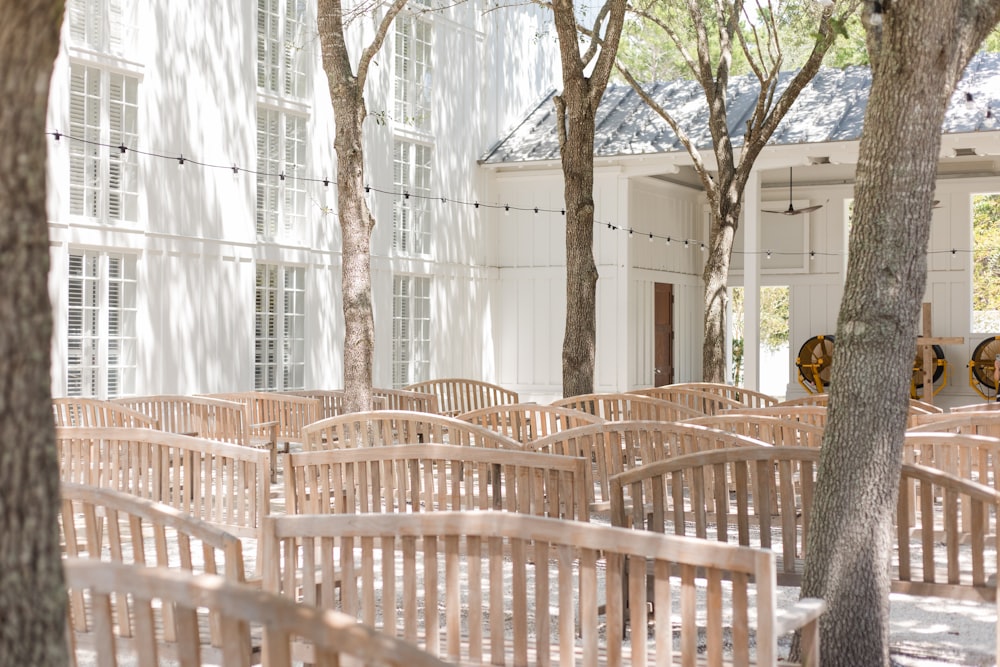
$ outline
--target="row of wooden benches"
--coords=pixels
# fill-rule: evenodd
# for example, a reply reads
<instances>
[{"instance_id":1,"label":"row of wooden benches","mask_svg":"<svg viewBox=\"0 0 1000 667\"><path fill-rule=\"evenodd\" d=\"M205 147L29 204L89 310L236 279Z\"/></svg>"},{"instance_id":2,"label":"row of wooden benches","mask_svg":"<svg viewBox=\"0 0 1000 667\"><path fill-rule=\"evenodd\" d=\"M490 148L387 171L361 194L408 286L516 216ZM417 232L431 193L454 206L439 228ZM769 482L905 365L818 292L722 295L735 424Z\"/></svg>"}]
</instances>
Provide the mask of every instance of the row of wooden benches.
<instances>
[{"instance_id":1,"label":"row of wooden benches","mask_svg":"<svg viewBox=\"0 0 1000 667\"><path fill-rule=\"evenodd\" d=\"M432 656L460 664L674 664L694 664L701 643L707 645L710 664L720 664L727 644L726 658L737 664L777 665L778 637L801 627L810 664L817 664L817 622L823 603L809 600L783 609L777 605L774 552L518 513L491 511L446 511L359 515L268 516L264 581L245 582L237 539L187 515L121 493L66 484L63 490L63 524L74 653L96 652L109 665L118 653L144 652L146 658L185 658L193 666L221 655L225 664L287 665L289 660L334 665L332 652L362 657L364 664L440 665ZM681 618L677 649L674 628L677 613ZM646 599L647 570L654 585ZM661 613L647 616L647 604ZM731 592L719 584L731 581Z\"/></svg>"},{"instance_id":2,"label":"row of wooden benches","mask_svg":"<svg viewBox=\"0 0 1000 667\"><path fill-rule=\"evenodd\" d=\"M610 477L612 523L653 532L697 536L698 543L674 545L667 563L654 568L646 539L593 530L569 521L586 465L582 457L557 457L480 448L428 444L312 453L344 459L328 466L327 478L340 480L342 486L314 487L309 515L264 517L261 541L264 587L314 606L337 607L449 659L478 664L501 651L540 660L545 651L611 652L609 665L664 651L670 626L653 633L659 644L626 632L627 627L645 627L647 609L669 609L698 600L695 568L706 568L708 609L732 609L733 617L707 619L709 652L721 651L723 627L748 629L747 617L757 611L757 659L772 665L759 642L773 630L759 625L778 622L772 587L798 583L805 551L818 449L751 445L683 454L644 464ZM893 589L912 594L995 600L997 519L1000 494L994 489L927 466L907 462L901 476ZM200 560L233 580L245 580L240 541L219 531L187 529L187 537L167 536L167 529L198 521L185 512L160 510L149 544L136 546L147 534L135 519L122 516L141 501L124 502L112 492L66 485L63 520L66 549L71 556L112 554L157 565L192 564L200 559L192 541L216 539L218 555L201 545ZM908 438L909 459L935 464L996 457L1000 444L990 438L930 433ZM562 617L590 630L601 627L607 631L577 638L569 629L522 624L500 630L487 618L538 618L539 611L557 605ZM712 542L734 542L768 556L766 569L732 570L735 553L711 551ZM385 619L378 610L397 609L385 596L398 590L400 617ZM685 655L696 630L682 629L680 655ZM750 644L735 641L734 661L741 663ZM606 638L622 636L637 643L615 649ZM406 607L419 590L426 596L421 606ZM470 520L477 511L508 510ZM731 599L719 583L734 581ZM539 514L550 521L508 517ZM569 577L562 558L577 567ZM538 548L551 549L550 558L538 556ZM391 571L373 564L400 563ZM681 572L679 588L668 576ZM756 596L741 588L754 582ZM463 510L447 519L440 512Z\"/></svg>"}]
</instances>

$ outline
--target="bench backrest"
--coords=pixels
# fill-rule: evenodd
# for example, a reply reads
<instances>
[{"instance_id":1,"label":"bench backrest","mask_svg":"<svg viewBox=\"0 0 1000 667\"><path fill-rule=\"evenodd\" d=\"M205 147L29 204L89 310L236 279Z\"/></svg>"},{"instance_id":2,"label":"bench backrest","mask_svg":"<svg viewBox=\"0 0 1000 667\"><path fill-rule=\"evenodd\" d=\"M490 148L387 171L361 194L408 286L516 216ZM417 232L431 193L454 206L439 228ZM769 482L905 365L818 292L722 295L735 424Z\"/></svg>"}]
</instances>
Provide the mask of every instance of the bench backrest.
<instances>
[{"instance_id":1,"label":"bench backrest","mask_svg":"<svg viewBox=\"0 0 1000 667\"><path fill-rule=\"evenodd\" d=\"M56 427L104 427L159 428L157 420L138 411L111 401L87 398L52 398L54 419Z\"/></svg>"},{"instance_id":2,"label":"bench backrest","mask_svg":"<svg viewBox=\"0 0 1000 667\"><path fill-rule=\"evenodd\" d=\"M704 415L713 415L722 410L746 407L743 403L715 392L683 385L668 385L666 386L631 390L629 393L657 398L686 406Z\"/></svg>"},{"instance_id":3,"label":"bench backrest","mask_svg":"<svg viewBox=\"0 0 1000 667\"><path fill-rule=\"evenodd\" d=\"M318 400L320 404L320 419L338 416L344 413L344 390L302 390L300 391L287 391L281 393L291 396L296 396ZM373 391L372 396L372 410L388 409L387 401L384 397L375 395Z\"/></svg>"},{"instance_id":4,"label":"bench backrest","mask_svg":"<svg viewBox=\"0 0 1000 667\"><path fill-rule=\"evenodd\" d=\"M828 412L827 406L807 405L792 405L786 406L776 405L760 408L730 410L722 411L721 415L753 415L772 416L799 421L825 428Z\"/></svg>"},{"instance_id":5,"label":"bench backrest","mask_svg":"<svg viewBox=\"0 0 1000 667\"><path fill-rule=\"evenodd\" d=\"M381 410L377 411L357 413L321 420L303 429L303 451L314 451L323 449L367 447L401 444L433 443L511 449L524 449L520 443L494 431L446 416L404 411Z\"/></svg>"},{"instance_id":6,"label":"bench backrest","mask_svg":"<svg viewBox=\"0 0 1000 667\"><path fill-rule=\"evenodd\" d=\"M639 421L608 422L571 429L534 441L527 446L529 450L568 456L580 457L591 463L592 483L588 486L589 500L594 511L608 511L609 490L608 479L613 475L635 466L684 453L724 447L738 447L765 444L744 436L706 427L675 422Z\"/></svg>"},{"instance_id":7,"label":"bench backrest","mask_svg":"<svg viewBox=\"0 0 1000 667\"><path fill-rule=\"evenodd\" d=\"M372 395L382 398L387 402L384 409L420 412L435 414L440 414L437 396L435 394L418 391L412 391L399 389L373 388Z\"/></svg>"},{"instance_id":8,"label":"bench backrest","mask_svg":"<svg viewBox=\"0 0 1000 667\"><path fill-rule=\"evenodd\" d=\"M777 579L783 584L800 585L813 506L812 501L820 452L816 448L788 447L749 447L690 454L641 466L611 478L611 514L613 524L768 549L781 553ZM894 591L921 595L996 600L997 557L985 536L996 535L1000 491L928 467L903 463L898 504L895 516L895 562L890 574ZM970 553L962 554L960 544L968 543ZM963 524L971 527L970 532L962 532Z\"/></svg>"},{"instance_id":9,"label":"bench backrest","mask_svg":"<svg viewBox=\"0 0 1000 667\"><path fill-rule=\"evenodd\" d=\"M403 641L358 624L355 617L301 605L282 597L209 574L194 575L174 570L69 558L64 565L66 581L71 600L80 600L68 618L68 636L72 638L71 663L74 667L90 664L120 665L177 663L197 667L208 665L244 666L259 662L266 667L287 667L304 662L323 667L336 667L354 657L358 663L415 667L445 667L446 663ZM300 655L293 650L304 640L311 649Z\"/></svg>"},{"instance_id":10,"label":"bench backrest","mask_svg":"<svg viewBox=\"0 0 1000 667\"><path fill-rule=\"evenodd\" d=\"M801 421L772 416L754 415L744 413L732 414L727 413L685 420L683 423L699 425L740 434L777 446L798 446L821 447L825 428Z\"/></svg>"},{"instance_id":11,"label":"bench backrest","mask_svg":"<svg viewBox=\"0 0 1000 667\"><path fill-rule=\"evenodd\" d=\"M443 378L415 383L402 388L406 390L427 393L436 396L440 413L451 416L490 406L520 402L517 392L489 382L463 378Z\"/></svg>"},{"instance_id":12,"label":"bench backrest","mask_svg":"<svg viewBox=\"0 0 1000 667\"><path fill-rule=\"evenodd\" d=\"M596 393L575 396L558 400L551 403L552 406L573 409L598 416L607 421L644 420L668 422L703 416L703 412L680 404L632 393Z\"/></svg>"},{"instance_id":13,"label":"bench backrest","mask_svg":"<svg viewBox=\"0 0 1000 667\"><path fill-rule=\"evenodd\" d=\"M264 587L310 605L340 610L391 635L406 638L429 652L465 664L526 664L643 665L658 658L657 665L672 662L675 625L679 623L681 652L692 665L698 652L699 624L706 640L709 660L719 662L723 654L723 608L731 612L732 626L747 629L756 623L756 660L759 665L776 665L777 622L773 553L722 544L698 542L608 526L503 512L441 512L366 516L362 522L350 515L272 516L266 520ZM728 636L736 664L747 664L751 645L748 630ZM734 594L723 596L722 580L730 581ZM670 614L683 601L685 614ZM658 612L650 617L646 610L651 604ZM654 581L646 587L647 571ZM329 583L339 574L336 587Z\"/></svg>"},{"instance_id":14,"label":"bench backrest","mask_svg":"<svg viewBox=\"0 0 1000 667\"><path fill-rule=\"evenodd\" d=\"M286 510L288 514L398 513L452 510L500 510L587 521L589 517L586 490L588 464L581 458L478 447L459 447L437 444L417 444L316 451L289 454L286 466Z\"/></svg>"},{"instance_id":15,"label":"bench backrest","mask_svg":"<svg viewBox=\"0 0 1000 667\"><path fill-rule=\"evenodd\" d=\"M949 409L950 414L960 414L970 412L985 412L1000 411L1000 402L991 400L974 404L970 404L959 406L954 406Z\"/></svg>"},{"instance_id":16,"label":"bench backrest","mask_svg":"<svg viewBox=\"0 0 1000 667\"><path fill-rule=\"evenodd\" d=\"M170 506L111 489L66 482L61 485L61 506L60 523L64 555L71 557L85 557L144 565L177 568L197 573L219 574L234 582L245 582L243 546L239 538L215 526Z\"/></svg>"},{"instance_id":17,"label":"bench backrest","mask_svg":"<svg viewBox=\"0 0 1000 667\"><path fill-rule=\"evenodd\" d=\"M602 418L573 409L530 403L521 403L488 407L458 415L457 419L481 426L505 435L524 444L572 428L605 422Z\"/></svg>"},{"instance_id":18,"label":"bench backrest","mask_svg":"<svg viewBox=\"0 0 1000 667\"><path fill-rule=\"evenodd\" d=\"M972 411L956 414L949 413L935 414L928 414L912 417L908 432L949 432L1000 437L1000 412L982 411Z\"/></svg>"},{"instance_id":19,"label":"bench backrest","mask_svg":"<svg viewBox=\"0 0 1000 667\"><path fill-rule=\"evenodd\" d=\"M284 442L302 443L302 429L307 425L320 420L321 402L316 399L282 393L260 392L246 392L211 394L211 397L244 403L250 410L252 424L277 423L277 440Z\"/></svg>"},{"instance_id":20,"label":"bench backrest","mask_svg":"<svg viewBox=\"0 0 1000 667\"><path fill-rule=\"evenodd\" d=\"M770 395L754 390L722 383L704 382L685 382L665 385L661 388L674 388L689 389L712 393L737 402L746 407L754 408L765 407L776 404L778 399Z\"/></svg>"},{"instance_id":21,"label":"bench backrest","mask_svg":"<svg viewBox=\"0 0 1000 667\"><path fill-rule=\"evenodd\" d=\"M199 396L173 395L153 395L118 398L113 402L149 416L157 422L159 430L215 440L245 444L249 443L249 414L246 407L243 403Z\"/></svg>"},{"instance_id":22,"label":"bench backrest","mask_svg":"<svg viewBox=\"0 0 1000 667\"><path fill-rule=\"evenodd\" d=\"M830 397L828 393L817 393L785 400L776 404L777 407L817 406L828 407ZM939 414L943 412L943 409L930 403L918 399L910 398L908 404L908 413L911 417L928 414Z\"/></svg>"},{"instance_id":23,"label":"bench backrest","mask_svg":"<svg viewBox=\"0 0 1000 667\"><path fill-rule=\"evenodd\" d=\"M268 451L149 429L118 429L56 428L56 439L62 481L113 489L162 503L224 528L238 537L258 537L262 518L270 512L270 457Z\"/></svg>"}]
</instances>

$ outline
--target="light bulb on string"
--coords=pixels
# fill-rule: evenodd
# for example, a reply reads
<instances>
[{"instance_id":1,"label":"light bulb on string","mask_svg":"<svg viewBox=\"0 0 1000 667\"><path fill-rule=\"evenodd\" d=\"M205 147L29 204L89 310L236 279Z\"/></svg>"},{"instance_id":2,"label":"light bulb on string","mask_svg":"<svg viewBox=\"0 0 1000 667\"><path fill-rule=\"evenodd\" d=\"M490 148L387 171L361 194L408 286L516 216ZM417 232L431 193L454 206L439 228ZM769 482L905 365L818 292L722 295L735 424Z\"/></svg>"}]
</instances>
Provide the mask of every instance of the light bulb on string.
<instances>
[{"instance_id":1,"label":"light bulb on string","mask_svg":"<svg viewBox=\"0 0 1000 667\"><path fill-rule=\"evenodd\" d=\"M651 244L653 241L653 235L654 234L650 233L648 239Z\"/></svg>"},{"instance_id":2,"label":"light bulb on string","mask_svg":"<svg viewBox=\"0 0 1000 667\"><path fill-rule=\"evenodd\" d=\"M509 204L505 205L504 206L504 214L505 216L509 216L510 208Z\"/></svg>"},{"instance_id":3,"label":"light bulb on string","mask_svg":"<svg viewBox=\"0 0 1000 667\"><path fill-rule=\"evenodd\" d=\"M178 158L177 157L179 167L183 167L185 160L183 154L180 154Z\"/></svg>"},{"instance_id":4,"label":"light bulb on string","mask_svg":"<svg viewBox=\"0 0 1000 667\"><path fill-rule=\"evenodd\" d=\"M815 258L815 251L810 251L809 253L809 257L810 261L814 260Z\"/></svg>"},{"instance_id":5,"label":"light bulb on string","mask_svg":"<svg viewBox=\"0 0 1000 667\"><path fill-rule=\"evenodd\" d=\"M685 239L684 244L685 248L689 248L689 240Z\"/></svg>"},{"instance_id":6,"label":"light bulb on string","mask_svg":"<svg viewBox=\"0 0 1000 667\"><path fill-rule=\"evenodd\" d=\"M766 253L766 259L771 259L771 254L772 254L770 250L767 250Z\"/></svg>"},{"instance_id":7,"label":"light bulb on string","mask_svg":"<svg viewBox=\"0 0 1000 667\"><path fill-rule=\"evenodd\" d=\"M708 252L707 251L707 246L703 243L700 244L700 249L702 253Z\"/></svg>"},{"instance_id":8,"label":"light bulb on string","mask_svg":"<svg viewBox=\"0 0 1000 667\"><path fill-rule=\"evenodd\" d=\"M666 238L665 245L670 246L671 242L671 237L667 236Z\"/></svg>"}]
</instances>

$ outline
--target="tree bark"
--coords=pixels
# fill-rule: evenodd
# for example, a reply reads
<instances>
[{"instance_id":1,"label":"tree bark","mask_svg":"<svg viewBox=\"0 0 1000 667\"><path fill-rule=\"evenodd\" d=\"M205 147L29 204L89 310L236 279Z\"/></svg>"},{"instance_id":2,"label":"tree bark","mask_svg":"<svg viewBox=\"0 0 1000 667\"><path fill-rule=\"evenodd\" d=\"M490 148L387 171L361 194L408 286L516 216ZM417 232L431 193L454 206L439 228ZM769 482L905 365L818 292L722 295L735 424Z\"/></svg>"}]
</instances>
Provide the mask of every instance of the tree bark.
<instances>
[{"instance_id":1,"label":"tree bark","mask_svg":"<svg viewBox=\"0 0 1000 667\"><path fill-rule=\"evenodd\" d=\"M375 52L380 49L392 21L405 4L405 0L394 0L381 20L372 41L363 51L355 73L345 39L345 23L341 0L318 0L318 23L324 66L328 79L336 126L334 144L337 155L338 210L342 242L342 293L345 328L344 343L344 412L357 412L371 410L372 378L372 362L374 350L374 323L370 266L371 236L375 223L365 199L363 124L367 114L364 98L368 67Z\"/></svg>"},{"instance_id":2,"label":"tree bark","mask_svg":"<svg viewBox=\"0 0 1000 667\"><path fill-rule=\"evenodd\" d=\"M68 662L65 632L66 597L57 524L60 492L50 392L52 313L48 292L49 245L46 206L46 113L50 78L58 47L63 8L62 1L5 2L0 37L0 80L4 102L0 107L0 208L5 214L0 226L0 389L0 665L65 666Z\"/></svg>"},{"instance_id":3,"label":"tree bark","mask_svg":"<svg viewBox=\"0 0 1000 667\"><path fill-rule=\"evenodd\" d=\"M838 318L836 359L832 369L828 423L821 454L802 595L826 599L828 610L821 619L821 660L824 665L859 667L889 665L888 620L889 562L915 341L926 279L926 255L943 117L951 95L967 63L991 27L1000 19L1000 0L980 1L947 0L931 3L898 0L883 3L883 29L868 27L873 50L873 75L859 157L846 284Z\"/></svg>"},{"instance_id":4,"label":"tree bark","mask_svg":"<svg viewBox=\"0 0 1000 667\"><path fill-rule=\"evenodd\" d=\"M596 113L610 77L624 19L626 4L624 0L608 0L598 13L587 52L581 57L576 13L573 0L555 0L550 4L558 36L564 90L555 100L566 209L566 318L562 355L563 397L593 393L596 344L596 289L598 274L593 255L594 202L593 191L594 138ZM593 60L593 69L589 75L585 72Z\"/></svg>"}]
</instances>

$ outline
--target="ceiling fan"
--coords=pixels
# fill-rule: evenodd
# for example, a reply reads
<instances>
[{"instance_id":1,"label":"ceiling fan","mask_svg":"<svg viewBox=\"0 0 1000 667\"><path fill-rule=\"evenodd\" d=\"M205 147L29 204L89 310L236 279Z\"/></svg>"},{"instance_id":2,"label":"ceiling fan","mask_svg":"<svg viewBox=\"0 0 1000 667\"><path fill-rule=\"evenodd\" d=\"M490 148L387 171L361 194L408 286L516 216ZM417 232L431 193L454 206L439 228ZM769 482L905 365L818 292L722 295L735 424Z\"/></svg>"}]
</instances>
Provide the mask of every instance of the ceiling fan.
<instances>
[{"instance_id":1,"label":"ceiling fan","mask_svg":"<svg viewBox=\"0 0 1000 667\"><path fill-rule=\"evenodd\" d=\"M788 216L802 214L814 211L820 209L823 205L815 205L797 209L792 205L792 169L790 166L789 171L789 207L785 210L774 210L762 209L763 212L790 215Z\"/></svg>"}]
</instances>

